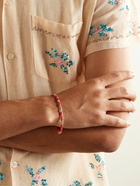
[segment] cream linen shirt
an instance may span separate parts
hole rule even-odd
[[[1,0],[0,3],[0,101],[19,99],[24,99],[39,96],[45,96],[62,91],[84,81],[84,73],[85,57],[93,52],[106,49],[115,48],[124,48],[140,42],[140,23],[135,6],[132,0],[41,0]],[[0,186],[31,186],[36,185],[41,186],[45,185],[54,186],[108,186],[105,165],[105,161],[102,153],[85,153],[45,154],[28,152],[19,150],[0,147]]]

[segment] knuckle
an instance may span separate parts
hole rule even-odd
[[[96,112],[95,115],[96,121],[101,124],[103,120],[103,114],[99,112]]]
[[[122,123],[120,119],[118,118],[116,118],[115,124],[116,126],[120,126]]]
[[[98,85],[97,79],[95,78],[91,80],[92,84],[96,85],[97,83]]]
[[[102,84],[103,80],[103,78],[101,77],[97,77],[99,78],[94,78],[94,84],[98,85]]]
[[[93,78],[95,79],[91,79],[86,82],[88,87],[91,88],[93,87],[94,89],[98,87],[99,84],[100,86],[100,83],[97,78]]]
[[[131,113],[132,111],[132,113],[136,111],[136,110],[133,106]]]
[[[133,102],[131,102],[131,112],[135,112],[136,110]]]
[[[117,78],[118,80],[121,76],[122,75],[118,72],[112,72],[111,75],[112,78]]]
[[[132,98],[134,102],[137,98],[136,94],[133,90],[132,97]]]
[[[102,103],[100,102],[96,102],[95,104],[95,108],[98,109],[100,109],[102,105]]]
[[[103,90],[101,89],[97,90],[96,90],[94,94],[94,96],[95,96],[100,99],[104,97],[105,95]]]
[[[93,84],[94,79],[90,79],[87,81],[85,82],[90,85],[91,84]]]
[[[127,103],[125,102],[121,102],[121,109],[123,110],[127,109]]]
[[[120,87],[120,89],[121,93],[126,95],[127,94],[128,96],[129,92],[128,89],[125,87]]]
[[[91,88],[93,84],[93,80],[91,79],[87,81],[86,82],[87,87],[85,88]]]

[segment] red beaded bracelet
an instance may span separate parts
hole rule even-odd
[[[59,115],[60,127],[57,127],[57,132],[58,134],[62,134],[64,125],[64,116],[62,108],[61,102],[57,94],[55,94],[51,95],[56,99],[58,109]]]

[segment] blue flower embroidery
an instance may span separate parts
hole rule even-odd
[[[101,160],[101,164],[104,165],[105,165],[105,161],[103,160]]]
[[[118,4],[119,3],[115,0],[111,0],[107,3],[114,5]]]
[[[0,180],[4,180],[4,174],[0,173]]]
[[[96,161],[101,162],[102,158],[97,154],[94,154]]]
[[[112,5],[120,5],[121,6],[120,11],[124,10],[127,9],[125,10],[130,10],[128,5],[126,5],[126,1],[124,0],[110,0],[108,3]]]
[[[94,170],[95,168],[98,172],[97,175],[99,179],[100,177],[103,181],[103,176],[102,171],[103,171],[105,167],[105,163],[104,158],[103,160],[99,154],[93,154],[95,158],[96,161],[99,162],[95,167],[94,165]],[[94,164],[90,163],[91,166]]]
[[[103,176],[101,172],[99,170],[98,173],[98,178],[102,179],[103,181]]]
[[[40,180],[42,181],[42,185],[44,186],[48,186],[47,180],[45,179]]]
[[[128,24],[128,33],[131,34],[136,33],[140,31],[140,27],[138,23],[136,22],[132,22],[131,20]]]
[[[78,181],[74,181],[72,185],[70,186],[81,186],[81,183]]]
[[[66,53],[59,54],[57,50],[52,48],[51,51],[52,49],[52,53],[48,52],[50,51],[46,51],[44,52],[50,56],[50,58],[54,58],[54,62],[49,64],[50,65],[54,67],[59,67],[64,73],[69,74],[69,69],[67,68],[73,66],[76,62],[69,60],[69,55]]]
[[[80,182],[78,181],[74,181],[72,185],[69,186],[82,186]],[[91,182],[89,182],[84,185],[85,186],[93,186],[93,183]]]
[[[4,180],[5,177],[3,173],[0,173],[0,180]],[[2,161],[0,159],[0,165],[2,165]]]
[[[45,179],[41,179],[40,173],[41,175],[46,169],[46,167],[45,166],[40,168],[38,171],[39,172],[34,173],[36,172],[31,168],[27,166],[26,167],[29,173],[33,179],[32,180],[31,186],[34,186],[39,184],[40,178],[41,180],[42,186],[48,186],[47,180]]]
[[[93,163],[89,163],[90,166],[93,170],[94,168],[94,167]]]
[[[89,183],[85,184],[85,186],[93,186],[93,183],[91,182],[87,182]]]
[[[106,32],[113,32],[114,31],[111,27],[107,27],[107,25],[103,23],[104,24],[100,24],[100,26],[96,28],[92,25],[90,27],[90,31],[89,36],[92,36],[96,34],[97,32],[100,37],[104,37],[108,36]]]

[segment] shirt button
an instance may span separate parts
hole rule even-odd
[[[17,162],[12,162],[11,165],[12,168],[16,168],[18,164]]]
[[[7,56],[9,60],[13,60],[15,57],[15,55],[11,53],[9,54],[7,55],[9,56]]]
[[[6,0],[5,4],[8,5],[10,5],[12,2],[12,0]]]

